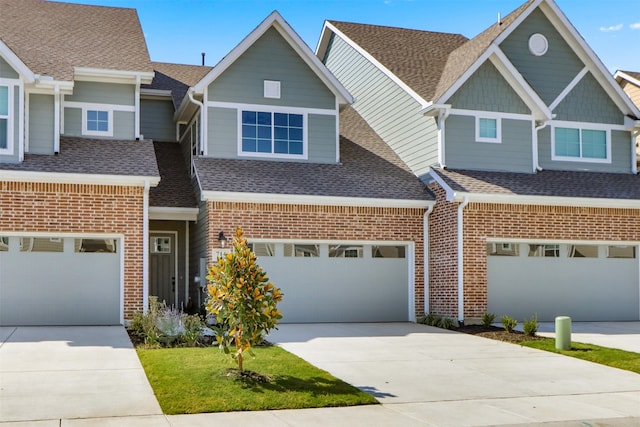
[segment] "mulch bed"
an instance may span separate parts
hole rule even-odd
[[[493,326],[486,327],[482,325],[465,325],[455,329],[456,331],[468,334],[480,336],[486,338],[508,342],[513,343],[519,343],[525,341],[544,340],[549,338],[538,336],[528,336],[523,333],[518,331],[508,332],[501,328]]]

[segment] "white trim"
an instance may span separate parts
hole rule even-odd
[[[24,132],[23,139],[24,139],[23,154],[24,156],[24,152],[29,152],[29,142],[30,136],[29,132],[30,120],[30,101],[31,91],[27,91],[25,88],[24,93]]]
[[[587,67],[585,66],[572,80],[562,91],[556,98],[549,106],[549,108],[552,112],[556,108],[584,77],[589,71]]]
[[[323,56],[326,52],[326,48],[320,49],[321,45],[328,43],[329,35],[327,30],[342,38],[344,42],[348,44],[352,48],[377,68],[387,77],[409,95],[413,99],[420,104],[420,108],[427,108],[430,103],[422,97],[368,52],[352,40],[330,23],[325,21],[320,40],[316,52],[316,56]],[[325,36],[327,41],[326,43],[324,42]]]
[[[185,221],[185,298],[184,296],[185,307],[182,308],[185,308],[189,301],[190,287],[190,250],[189,221]]]
[[[134,128],[135,126],[136,117],[139,117],[139,105],[138,108],[138,113],[136,113],[136,105],[132,106],[111,104],[106,104],[92,103],[73,101],[65,101],[61,104],[63,109],[70,108],[81,109],[82,131],[82,135],[91,136],[102,136],[113,137],[115,129],[115,111],[131,112],[134,113]],[[87,111],[92,111],[107,112],[108,116],[108,131],[91,131],[87,129]],[[60,132],[58,132],[59,137]]]
[[[559,161],[589,163],[601,163],[612,164],[612,148],[611,129],[601,127],[596,124],[590,123],[558,122],[553,121],[550,123],[551,153],[551,161]],[[556,155],[555,146],[555,128],[566,128],[578,130],[580,138],[580,151],[582,154],[582,130],[593,130],[605,132],[606,144],[606,158],[591,158],[580,156],[581,157],[562,156]]]
[[[614,75],[614,79],[620,78],[624,79],[631,83],[640,88],[640,80],[635,78],[624,72],[619,70],[617,70]]]
[[[201,191],[201,200],[206,201],[237,202],[280,204],[305,205],[344,206],[371,207],[421,208],[425,209],[435,204],[435,201],[421,200],[393,199],[382,199],[327,196],[301,195],[258,193],[229,192],[221,191]]]
[[[124,306],[125,294],[124,290],[125,286],[124,280],[125,276],[125,254],[126,248],[125,241],[125,237],[123,234],[119,240],[121,244],[120,259],[120,322],[123,326],[125,322],[124,315]]]
[[[60,135],[61,133],[60,128],[61,106],[62,105],[61,98],[60,89],[57,84],[54,88],[54,108],[53,139],[54,144],[53,150],[55,154],[58,154],[60,150]]]
[[[246,157],[281,159],[287,159],[308,160],[309,153],[308,146],[308,117],[307,113],[293,112],[281,107],[274,109],[262,105],[261,108],[247,111],[262,113],[270,113],[272,117],[271,124],[271,152],[248,152],[243,151],[242,141],[243,139],[242,126],[243,128],[242,117],[243,109],[237,109],[237,156],[241,158]],[[302,116],[303,141],[302,154],[295,154],[275,153],[275,129],[275,124],[273,116],[274,113],[296,114]]]
[[[557,244],[592,245],[612,245],[612,244],[624,246],[633,246],[640,245],[640,240],[632,241],[610,240],[595,240],[573,239],[550,239],[528,238],[509,238],[487,237],[486,239],[487,243],[509,243],[520,244],[524,243],[541,244]]]
[[[157,177],[141,176],[117,175],[85,174],[77,173],[40,172],[24,171],[0,170],[0,179],[4,181],[23,182],[34,182],[55,183],[78,184],[109,185],[124,186],[144,186],[145,182],[149,181],[152,186],[157,186],[161,178]]]
[[[140,131],[140,122],[141,120],[140,113],[141,115],[140,102],[141,79],[140,75],[136,75],[135,91],[134,102],[134,137],[139,140],[141,136]]]
[[[157,97],[166,98],[171,98],[172,96],[172,91],[170,90],[154,89],[144,88],[140,88],[140,95],[143,99],[146,97],[153,98]]]
[[[24,82],[29,84],[35,82],[35,76],[33,73],[19,57],[0,39],[0,56],[14,69]]]
[[[191,208],[169,207],[163,207],[149,206],[149,220],[157,220],[196,221],[199,210],[198,208]]]
[[[353,98],[346,89],[327,69],[324,65],[292,28],[282,17],[277,11],[274,11],[264,20],[234,48],[201,80],[194,86],[194,90],[198,93],[202,93],[205,88],[225,71],[257,41],[268,29],[272,27],[276,29],[296,52],[300,57],[340,101],[341,104],[350,104],[354,102]]]
[[[204,106],[208,98],[208,86],[204,88],[203,97],[203,106],[200,107],[202,111],[200,124],[201,152],[203,156],[207,156],[209,143],[208,138],[208,107]]]
[[[477,110],[461,109],[451,108],[449,113],[454,115],[469,116],[475,116],[473,117],[481,116],[489,118],[500,118],[514,120],[530,121],[534,120],[534,115],[513,113],[500,112]]]
[[[489,115],[479,115],[475,117],[475,134],[476,142],[485,143],[492,143],[497,144],[502,143],[502,119],[499,117],[492,117]],[[481,119],[488,120],[495,120],[496,128],[496,137],[484,137],[480,135],[480,128],[481,130],[480,121]]]
[[[24,159],[26,136],[24,135],[28,135],[26,127],[28,122],[26,118],[26,114],[28,113],[28,107],[24,105],[27,103],[26,94],[23,82],[21,81],[19,86],[21,94],[18,101],[19,103],[19,124],[18,133],[19,131],[18,140],[18,159],[21,163]]]
[[[269,111],[287,113],[305,114],[324,115],[339,115],[339,111],[338,108],[334,109],[326,109],[284,106],[260,104],[239,103],[231,102],[209,101],[204,102],[205,107],[214,107],[230,109],[236,109],[240,110],[243,109],[255,111]]]
[[[612,124],[604,123],[582,122],[556,120],[549,121],[549,125],[553,125],[561,127],[567,127],[587,129],[596,130],[608,130],[629,131],[628,127],[624,125]]]
[[[96,82],[117,83],[122,84],[124,83],[135,84],[138,78],[142,84],[151,84],[155,74],[153,71],[141,71],[121,70],[105,69],[86,67],[74,67],[74,81],[89,81]]]
[[[148,239],[150,240],[154,234],[162,236],[165,235],[172,235],[173,242],[172,243],[174,254],[174,283],[177,287],[174,292],[174,307],[179,309],[179,287],[178,283],[179,273],[179,231],[155,230],[149,230],[149,235]],[[149,274],[149,280],[150,278],[150,272]]]
[[[273,99],[281,99],[281,81],[275,80],[269,80],[265,79],[263,82],[263,97]]]
[[[7,120],[7,148],[0,148],[0,155],[13,155],[15,151],[15,145],[18,141],[15,141],[14,125],[15,119],[15,114],[14,85],[19,84],[18,80],[0,78],[0,86],[7,86],[7,114],[5,118],[3,115],[2,119]]]
[[[107,136],[112,137],[114,133],[114,116],[113,111],[109,110],[105,110],[99,109],[96,110],[88,108],[82,108],[82,134],[89,136]],[[88,127],[88,111],[94,111],[98,113],[107,112],[107,121],[108,129],[107,131],[89,130]]]
[[[143,239],[143,270],[142,274],[143,294],[143,313],[146,314],[148,310],[149,300],[149,196],[150,184],[149,180],[145,180],[143,194]]]
[[[338,113],[335,117],[335,128],[336,148],[335,146],[336,154],[336,163],[340,164],[340,116]],[[336,99],[335,103],[336,107],[336,111],[339,111],[339,105],[337,99]]]
[[[64,100],[64,108],[74,108],[95,110],[110,111],[114,111],[131,112],[135,113],[135,106],[112,104],[92,103],[86,102],[72,101],[68,101]]]

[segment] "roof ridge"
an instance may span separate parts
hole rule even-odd
[[[383,28],[399,30],[411,32],[415,32],[437,34],[448,35],[461,36],[466,38],[463,34],[459,33],[455,33],[440,31],[436,31],[419,29],[402,27],[395,26],[389,25],[383,25],[362,23],[347,21],[331,20],[327,20],[328,23],[346,24],[363,26]]]

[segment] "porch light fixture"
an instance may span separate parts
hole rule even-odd
[[[225,236],[223,231],[220,231],[219,234],[218,239],[221,248],[225,248],[226,247],[227,239]]]

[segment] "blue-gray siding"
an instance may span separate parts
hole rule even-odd
[[[389,77],[338,36],[333,36],[324,60],[329,69],[356,99],[353,107],[385,142],[389,144],[418,177],[427,173],[429,167],[438,162],[437,131],[435,120],[420,114],[421,105]]]
[[[208,100],[215,101],[271,105],[312,108],[335,109],[335,96],[279,33],[276,29],[271,28],[261,37],[221,75],[209,86]],[[281,82],[281,99],[264,98],[264,80],[273,80]]]
[[[308,139],[309,161],[320,163],[336,163],[336,116],[308,114]]]
[[[13,100],[9,99],[9,106],[10,110],[13,103],[13,111],[10,111],[10,119],[12,115],[13,123],[13,136],[9,135],[9,144],[13,145],[13,155],[0,155],[0,163],[17,163],[19,160],[19,127],[20,123],[19,110],[19,102],[21,95],[20,87],[16,85],[13,88]]]
[[[561,92],[582,69],[584,65],[566,42],[540,10],[536,9],[501,43],[500,47],[509,59],[546,104],[550,105]],[[536,56],[530,53],[528,46],[529,37],[535,33],[543,34],[547,38],[549,47],[547,53],[542,56]]]
[[[0,58],[0,78],[18,79],[19,78],[19,74],[1,57]]]
[[[447,102],[452,105],[452,108],[525,114],[530,114],[530,110],[527,106],[490,61],[486,61],[463,85]]]
[[[64,108],[64,135],[73,136],[82,136],[82,110],[78,108]]]
[[[114,119],[114,130],[113,139],[134,139],[134,124],[135,114],[132,112],[118,111],[114,111],[113,115]],[[82,110],[78,108],[65,108],[64,111],[65,118],[64,127],[64,135],[71,136],[82,137]],[[102,137],[89,136],[92,138],[104,138]]]
[[[173,118],[174,112],[173,101],[171,100],[141,99],[140,106],[140,130],[145,139],[152,139],[158,141],[176,141],[176,136],[175,127]]]
[[[617,106],[596,80],[591,73],[587,73],[582,79],[556,108],[553,112],[557,115],[555,120],[620,124],[624,124],[624,116]]]
[[[28,152],[32,154],[53,154],[54,150],[54,97],[50,95],[31,94],[29,98],[29,148]]]
[[[451,115],[446,121],[445,141],[446,166],[453,169],[487,170],[529,173],[533,173],[532,152],[532,122],[523,120],[502,119],[502,143],[493,143],[477,142],[475,136],[475,117]]]
[[[74,83],[73,95],[65,95],[65,101],[106,104],[134,106],[135,100],[135,86],[126,84],[103,83],[78,81]]]
[[[539,131],[538,141],[539,163],[542,169],[557,170],[589,171],[619,173],[629,173],[631,170],[631,136],[629,132],[623,131],[611,131],[612,155],[612,164],[600,163],[577,162],[555,161],[551,160],[551,135],[550,126]]]

